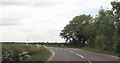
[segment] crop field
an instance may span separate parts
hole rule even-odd
[[[50,51],[43,46],[39,44],[32,44],[18,43],[3,43],[2,46],[2,62],[4,63],[8,63],[12,61],[14,62],[15,61],[19,62],[20,60],[20,62],[23,61],[21,62],[26,61],[32,61],[30,62],[35,61],[43,61],[47,60],[50,54]]]

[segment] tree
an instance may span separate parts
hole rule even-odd
[[[102,47],[104,49],[108,50],[112,50],[112,45],[113,47],[112,43],[113,45],[112,39],[113,41],[112,37],[114,34],[115,27],[114,24],[114,17],[115,16],[111,15],[111,10],[107,10],[101,9],[99,12],[99,13],[96,20],[97,33],[96,36],[96,41],[97,43],[98,41],[97,46],[100,46],[100,49]],[[101,38],[102,37],[104,38]]]
[[[72,22],[71,20],[68,25],[67,24],[65,28],[64,26],[64,28],[60,34],[60,36],[61,36],[67,41],[68,41],[74,45],[79,46],[85,46],[85,41],[87,40],[87,36],[86,38],[83,33],[84,33],[83,28],[84,30],[84,26],[88,25],[90,22],[92,18],[90,15],[88,15],[82,14],[84,15],[76,16],[77,17],[73,18]]]
[[[114,2],[111,2],[111,4],[113,8],[112,7],[113,14],[115,21],[116,30],[117,30],[115,34],[117,35],[115,35],[117,40],[116,41],[115,46],[115,50],[116,52],[120,52],[120,2],[116,1],[112,1]]]
[[[91,23],[85,26],[84,27],[83,29],[84,33],[83,34],[86,38],[87,36],[87,46],[92,47],[90,48],[94,48],[95,44],[94,45],[95,40],[94,42],[96,34],[96,29],[95,22],[91,22]]]
[[[111,4],[113,8],[108,10],[102,9],[101,9],[96,17],[95,15],[95,18],[91,17],[91,15],[85,15],[85,14],[77,16],[74,18],[73,19],[73,20],[69,22],[70,23],[66,25],[62,31],[61,30],[60,36],[66,40],[66,42],[70,43],[73,46],[88,46],[90,48],[94,48],[96,47],[103,50],[109,51],[113,51],[119,53],[120,53],[120,2],[116,1],[112,1],[114,2],[111,2]]]

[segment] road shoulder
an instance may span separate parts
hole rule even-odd
[[[55,55],[55,52],[50,49],[46,47],[46,48],[50,50],[51,54],[48,59],[49,60],[45,61],[45,63],[49,63]]]

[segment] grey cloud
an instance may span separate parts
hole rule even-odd
[[[6,26],[17,25],[16,23],[12,22],[4,22],[0,24],[0,26]]]
[[[100,9],[99,7],[97,8],[85,9],[78,12],[78,13],[82,13],[87,14],[96,15],[97,13]]]
[[[41,7],[48,6],[52,6],[57,5],[62,3],[59,2],[0,2],[0,5],[11,5],[24,6],[36,6],[34,7],[41,6]]]
[[[13,23],[7,23],[9,22],[0,24],[0,26],[10,26],[13,25],[11,26],[16,25],[18,24],[11,22]]]
[[[50,29],[52,30],[47,30],[46,33],[51,34],[49,35],[56,36],[60,34],[58,32],[62,31],[59,29]]]
[[[14,19],[10,18],[2,18],[1,21],[0,26],[11,26],[15,25],[19,25],[21,24],[17,21],[21,20],[18,18]]]
[[[19,23],[12,21],[2,21],[0,24],[0,26],[10,26],[17,25],[21,25]]]

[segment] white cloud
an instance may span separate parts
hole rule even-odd
[[[1,0],[0,3],[0,35],[2,38],[1,37],[0,41],[25,41],[28,36],[29,38],[29,40],[32,41],[65,41],[59,37],[59,34],[60,32],[63,28],[70,20],[77,15],[83,14],[83,13],[87,14],[91,14],[93,15],[97,14],[97,13],[101,6],[103,6],[105,8],[109,7],[110,9],[110,1],[113,1],[111,0],[99,0],[101,1],[93,0]]]

